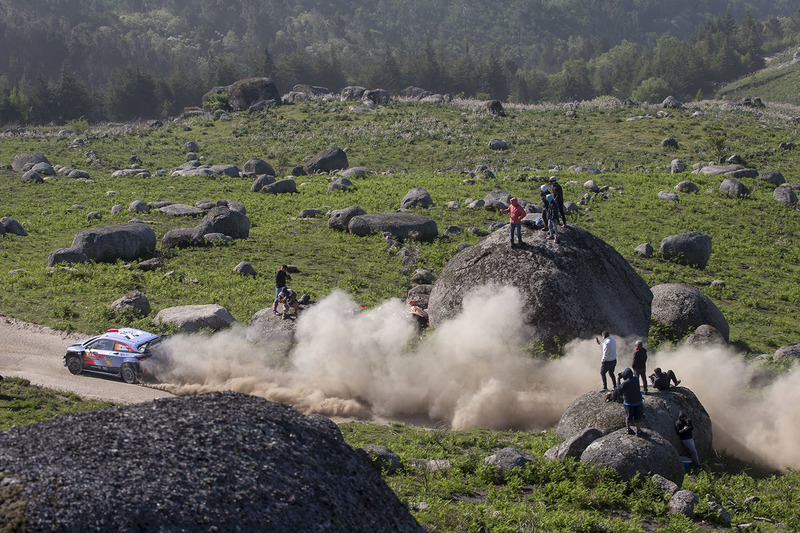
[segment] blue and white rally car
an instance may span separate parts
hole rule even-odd
[[[147,374],[155,362],[154,355],[158,346],[165,338],[145,331],[132,328],[108,329],[105,333],[68,347],[62,363],[73,375],[88,372],[117,376],[127,383],[133,384],[139,382],[143,376]]]

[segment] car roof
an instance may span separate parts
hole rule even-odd
[[[105,333],[93,338],[96,339],[103,338],[125,343],[130,346],[137,349],[142,345],[158,338],[160,336],[149,332],[132,328],[117,328],[107,330]]]

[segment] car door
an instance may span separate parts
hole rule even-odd
[[[113,353],[114,341],[109,339],[98,339],[86,346],[84,358],[84,368],[97,372],[114,373],[113,364]]]
[[[109,357],[110,359],[110,363],[109,368],[113,369],[114,373],[118,374],[125,360],[128,359],[133,355],[130,348],[125,343],[118,341],[114,341],[113,344],[111,353]]]

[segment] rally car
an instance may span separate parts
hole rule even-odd
[[[102,334],[69,346],[63,360],[63,364],[73,375],[88,372],[117,376],[127,383],[134,384],[150,372],[155,361],[154,355],[163,337],[145,331],[132,328],[108,329]]]

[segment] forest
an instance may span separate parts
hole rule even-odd
[[[653,102],[672,94],[682,99],[712,94],[717,86],[764,67],[764,55],[796,44],[800,33],[800,9],[790,0],[677,0],[670,3],[642,0],[514,0],[509,2],[465,0],[344,0],[323,2],[308,0],[160,0],[0,0],[0,124],[62,124],[75,119],[116,121],[174,116],[188,106],[197,106],[208,89],[251,76],[270,76],[283,94],[299,83],[318,85],[337,91],[348,84],[397,91],[413,86],[451,95],[527,103],[585,100],[604,95]]]

